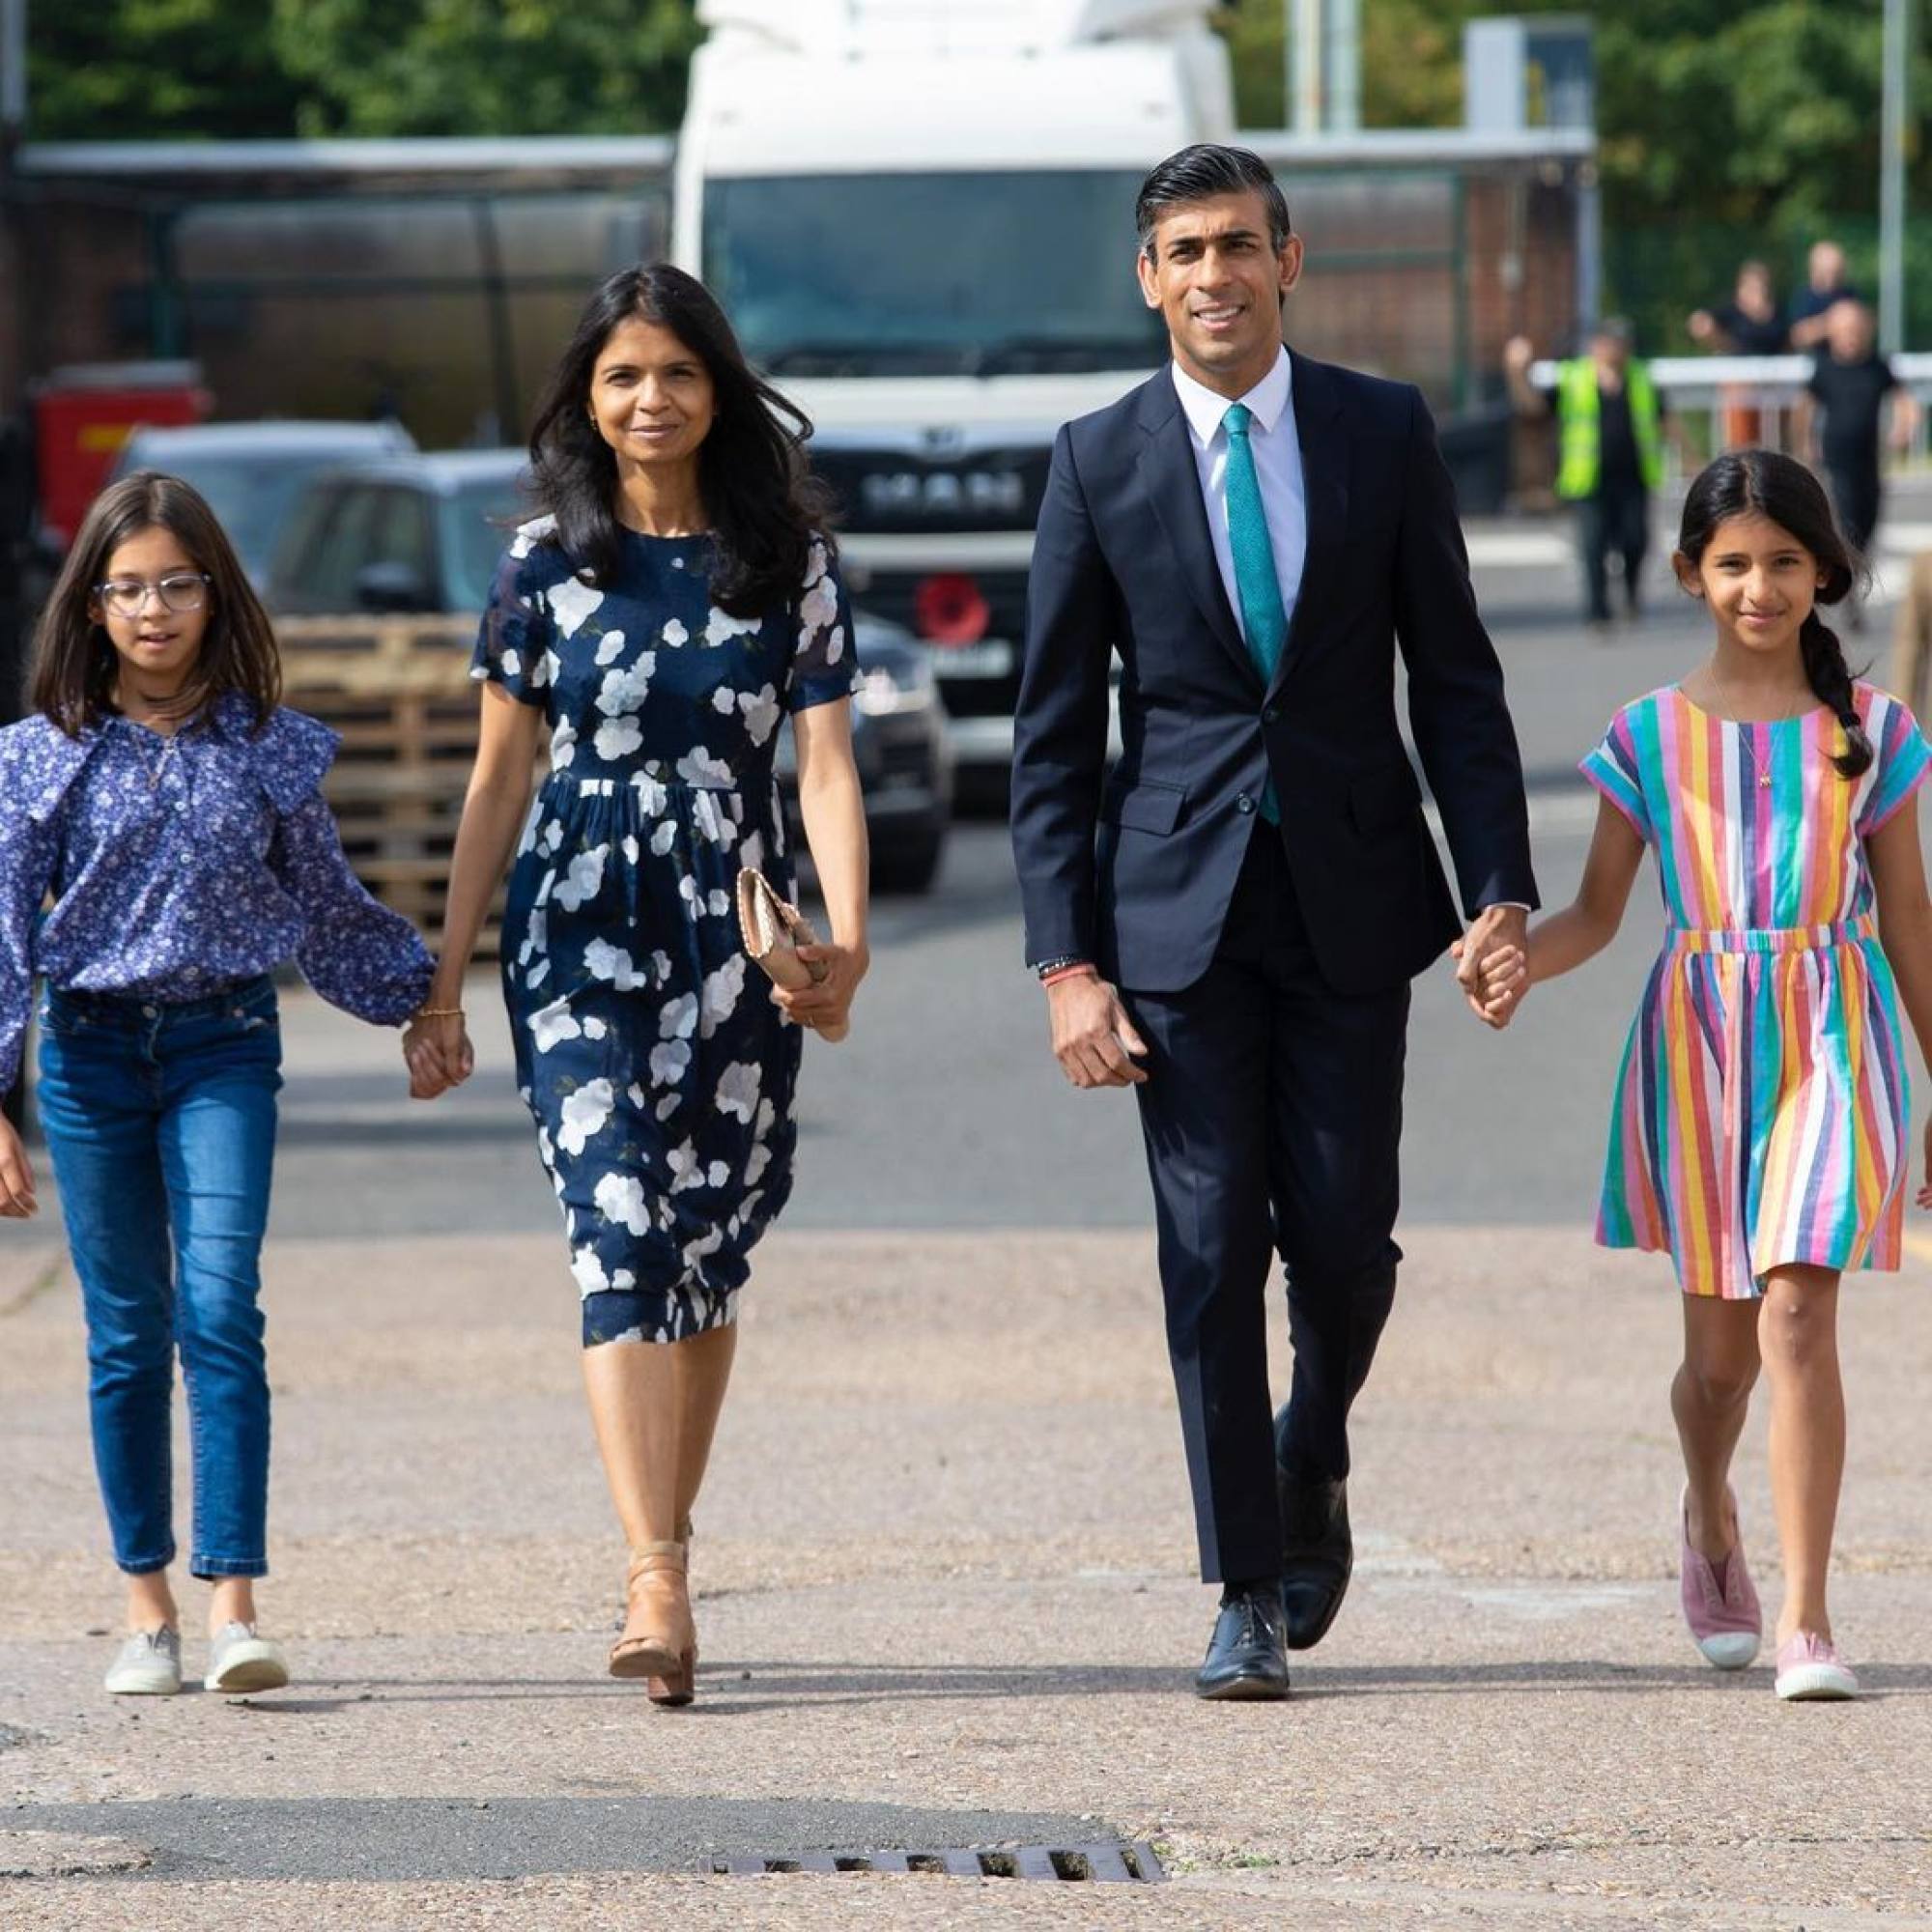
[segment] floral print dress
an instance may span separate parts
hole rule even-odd
[[[537,1122],[539,1152],[562,1206],[587,1346],[617,1340],[675,1341],[730,1321],[752,1248],[786,1202],[792,1183],[795,1082],[803,1045],[743,951],[734,900],[740,868],[758,867],[787,895],[792,886],[773,765],[782,715],[848,696],[856,678],[850,611],[824,544],[815,541],[797,599],[761,616],[734,617],[710,598],[708,540],[622,533],[622,568],[608,585],[584,583],[546,517],[522,527],[499,564],[471,672],[547,714],[551,760],[511,871],[501,963],[521,1091]]]

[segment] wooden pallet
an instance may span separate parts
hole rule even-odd
[[[450,860],[477,742],[479,692],[468,673],[476,632],[473,617],[283,617],[276,627],[282,649],[285,702],[335,729],[343,743],[326,786],[348,855],[358,876],[378,897],[416,924],[433,947],[440,944]],[[499,942],[500,890],[477,948],[478,956],[495,956]]]

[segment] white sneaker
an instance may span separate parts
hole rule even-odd
[[[104,1679],[104,1689],[111,1693],[171,1695],[182,1690],[180,1634],[175,1629],[163,1626],[152,1631],[136,1633],[127,1639]]]
[[[283,1688],[289,1683],[289,1671],[283,1652],[277,1644],[258,1636],[253,1626],[236,1620],[228,1624],[211,1639],[209,1668],[203,1684],[208,1691],[237,1694]]]

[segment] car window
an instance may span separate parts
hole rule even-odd
[[[408,568],[428,592],[435,584],[435,543],[430,506],[422,492],[391,486],[376,493],[363,565],[379,563]]]
[[[297,590],[300,609],[328,614],[347,613],[356,611],[355,579],[368,557],[383,491],[347,483],[331,493],[333,499],[325,514],[314,548],[301,569]]]

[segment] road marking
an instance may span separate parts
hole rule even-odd
[[[1478,530],[1465,535],[1471,565],[1489,568],[1569,566],[1575,562],[1577,553],[1572,539],[1556,531]]]

